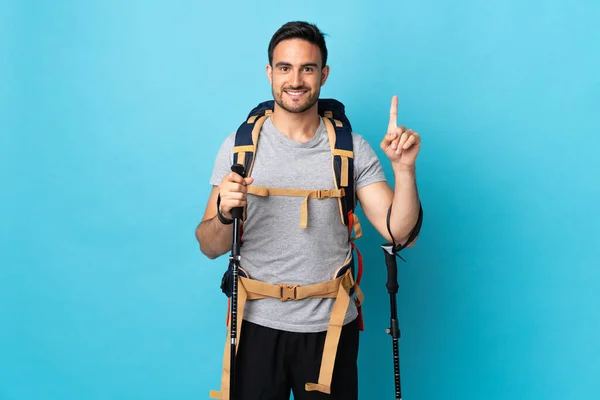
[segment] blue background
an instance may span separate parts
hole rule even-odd
[[[225,328],[226,302],[218,287],[226,258],[210,261],[201,255],[194,234],[210,190],[208,182],[215,153],[224,137],[237,127],[250,108],[271,95],[265,72],[267,43],[276,29],[287,20],[302,19],[317,23],[327,33],[332,73],[322,95],[343,100],[356,131],[366,137],[382,158],[379,142],[387,127],[390,98],[399,94],[399,122],[420,131],[424,142],[418,161],[418,182],[426,217],[418,246],[405,252],[408,263],[400,263],[399,313],[402,336],[400,344],[403,393],[406,400],[597,399],[600,388],[600,260],[600,172],[598,127],[600,123],[600,5],[595,0],[418,1],[269,3],[176,1],[61,1],[3,3],[0,9],[0,176],[1,180],[0,229],[0,400],[47,399],[202,399],[218,388]],[[365,256],[365,332],[361,335],[360,368],[361,398],[393,398],[392,340],[384,333],[390,317],[380,239],[363,216],[366,237],[358,243]],[[391,182],[389,163],[382,159]]]

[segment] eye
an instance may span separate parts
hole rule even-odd
[[[289,68],[286,66],[282,66],[281,68],[280,66],[280,71],[285,72],[287,72]]]
[[[309,73],[313,71],[313,67],[306,67],[305,66],[304,71]]]

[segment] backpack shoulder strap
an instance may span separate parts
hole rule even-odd
[[[251,176],[252,169],[257,148],[260,131],[264,122],[273,111],[273,101],[267,101],[260,104],[251,111],[246,119],[236,131],[235,142],[233,152],[233,164],[239,164],[245,167],[246,176]]]
[[[344,188],[344,196],[339,200],[340,216],[343,224],[347,226],[352,223],[353,216],[356,204],[354,173],[354,158],[352,134],[352,129],[349,121],[346,116],[343,104],[336,100],[330,99],[319,100],[319,112],[323,117],[327,130],[332,156],[332,165],[334,177],[334,181],[337,189]]]

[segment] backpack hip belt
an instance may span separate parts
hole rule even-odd
[[[317,391],[330,394],[332,377],[338,345],[347,310],[352,296],[357,307],[361,306],[364,298],[359,286],[352,275],[352,267],[353,260],[351,256],[336,273],[334,279],[324,282],[307,286],[283,284],[271,284],[252,279],[248,275],[241,267],[238,284],[238,318],[237,322],[238,342],[241,337],[243,316],[246,301],[268,298],[275,298],[284,301],[297,301],[310,298],[334,298],[335,302],[330,317],[322,357],[319,376],[317,383],[309,382],[305,383],[305,391]],[[230,370],[230,355],[231,347],[228,340],[232,324],[228,324],[228,331],[223,358],[223,365],[220,391],[210,391],[210,397],[214,399],[229,400]],[[224,287],[228,287],[228,281]]]

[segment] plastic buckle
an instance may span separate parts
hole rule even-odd
[[[283,301],[293,300],[297,300],[297,296],[296,289],[299,285],[280,284],[280,299],[283,303]]]
[[[319,199],[325,199],[330,198],[330,195],[328,191],[324,190],[316,190],[316,198]]]

